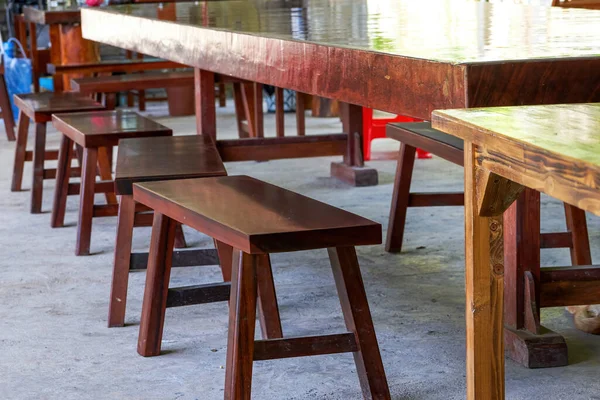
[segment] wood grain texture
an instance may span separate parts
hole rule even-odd
[[[558,105],[436,111],[432,118],[434,127],[458,137],[485,145],[475,151],[482,167],[506,178],[522,185],[545,193],[560,200],[596,214],[600,216],[600,200],[597,189],[600,185],[600,141],[597,133],[600,129],[600,104],[581,104],[577,105]]]
[[[381,226],[377,223],[348,212],[295,193],[246,176],[223,177],[194,179],[141,183],[134,184],[134,199],[179,221],[185,221],[186,225],[248,253],[266,253],[292,251],[329,247],[331,245],[360,245],[381,243]]]
[[[478,214],[478,197],[487,189],[478,185],[476,157],[474,146],[469,142],[465,142],[465,192],[466,288],[467,374],[467,399],[486,399],[495,400],[504,399],[504,354],[503,325],[503,273],[504,275],[502,233],[503,225],[501,216],[483,217]]]

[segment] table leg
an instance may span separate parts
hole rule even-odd
[[[378,175],[377,170],[373,168],[365,167],[363,160],[361,147],[363,126],[362,115],[362,107],[345,103],[340,103],[340,112],[343,124],[344,132],[348,134],[347,149],[343,162],[335,162],[331,164],[331,175],[345,182],[355,186],[372,186],[378,184]]]
[[[540,192],[526,188],[519,198],[507,211],[504,216],[505,276],[505,342],[508,356],[513,360],[529,368],[555,367],[568,365],[567,344],[562,336],[540,325]]]
[[[216,141],[216,116],[215,93],[215,80],[213,72],[202,70],[195,68],[195,98],[197,133],[200,134],[209,135]]]
[[[472,144],[465,141],[465,192],[466,308],[467,372],[467,399],[504,400],[504,345],[503,330],[504,262],[503,213],[522,191],[522,187],[499,176],[492,174],[477,165],[476,147]]]

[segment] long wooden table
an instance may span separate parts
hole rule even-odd
[[[324,156],[344,153],[343,161],[332,163],[331,174],[357,186],[377,184],[377,172],[363,164],[360,150],[363,106],[428,120],[433,109],[600,101],[600,42],[594,32],[600,24],[600,13],[544,7],[438,0],[424,2],[385,0],[375,3],[354,0],[244,1],[176,3],[176,21],[159,20],[157,4],[82,10],[83,34],[86,38],[196,67],[196,112],[198,133],[216,136],[214,72],[341,101],[345,135],[336,135],[218,141],[224,161]],[[512,347],[522,349],[552,365],[558,350],[566,360],[566,347],[561,337],[551,332],[542,336],[526,330],[523,315],[528,311],[524,305],[524,284],[521,274],[534,255],[513,250],[506,257],[507,271],[515,284],[507,289],[517,305],[507,313],[506,324],[515,335],[509,337],[518,344]],[[506,240],[508,248],[517,248],[521,236],[517,216],[538,212],[531,202],[521,202],[519,211],[507,216],[507,225],[517,233]],[[549,341],[563,346],[548,346]]]
[[[467,343],[468,398],[499,399],[504,397],[503,287],[504,283],[503,214],[526,187],[542,192],[600,216],[600,103],[572,105],[486,108],[481,109],[434,111],[433,116],[433,127],[465,140],[465,219],[466,223]],[[578,268],[578,274],[583,276],[599,269],[592,267]]]

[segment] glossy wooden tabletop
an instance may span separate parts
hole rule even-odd
[[[134,199],[156,210],[220,241],[232,244],[237,248],[249,253],[275,252],[306,249],[381,243],[381,227],[378,223],[318,201],[247,176],[222,177],[141,183],[134,184]]]
[[[164,21],[159,18],[160,5],[146,4],[82,10],[83,36],[89,39],[218,73],[295,90],[381,110],[427,119],[434,109],[505,105],[600,101],[600,43],[596,33],[600,24],[600,13],[587,10],[564,9],[555,7],[489,3],[464,0],[433,0],[423,1],[401,0],[316,0],[296,1],[233,0],[216,2],[176,3],[175,21]]]
[[[434,127],[472,143],[479,148],[477,159],[481,166],[524,186],[533,188],[594,213],[600,215],[600,103],[585,104],[486,108],[478,109],[433,111],[432,122]]]
[[[585,56],[597,56],[600,51],[600,43],[594,30],[588,27],[600,25],[600,14],[581,10],[567,10],[555,8],[456,0],[431,0],[425,1],[381,0],[377,2],[350,0],[266,1],[239,1],[178,3],[176,24],[288,40],[311,42],[334,47],[347,47],[390,55],[396,55],[452,63],[464,63]],[[111,13],[136,16],[157,20],[157,11],[161,6],[153,3],[84,10],[89,14],[100,18],[97,23],[84,26],[85,35],[95,36],[96,28],[102,27],[102,18],[99,13]],[[104,39],[127,45],[144,37],[144,32],[121,25],[103,33]],[[192,49],[197,38],[182,36],[179,44],[167,43],[185,52]],[[158,23],[154,25],[158,31],[164,27]]]

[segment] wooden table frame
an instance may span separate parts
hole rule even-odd
[[[435,128],[465,140],[465,223],[466,259],[467,380],[469,399],[504,399],[504,342],[503,334],[505,266],[508,262],[505,258],[504,246],[507,230],[506,212],[527,188],[536,190],[600,216],[600,192],[597,184],[600,180],[600,166],[550,151],[526,141],[513,141],[505,137],[492,137],[480,127],[461,121],[460,117],[440,111],[433,113],[432,121]],[[571,277],[588,273],[598,275],[599,266],[572,269]]]

